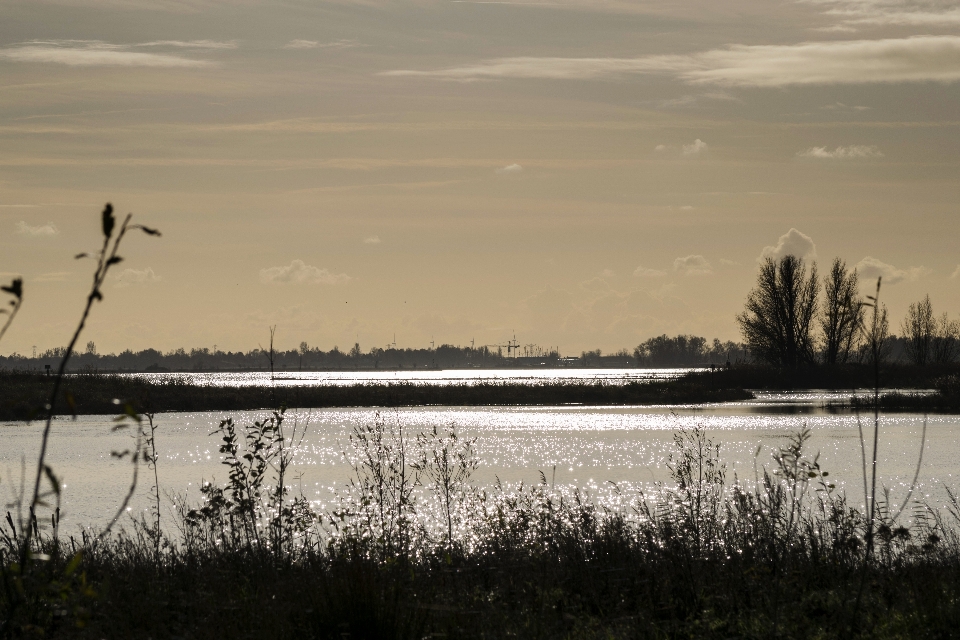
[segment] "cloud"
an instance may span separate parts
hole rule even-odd
[[[34,282],[64,282],[72,279],[73,273],[71,272],[50,272],[48,273],[40,274],[33,279]]]
[[[176,40],[160,40],[141,43],[134,46],[141,47],[173,47],[180,48],[209,49],[213,50],[220,49],[236,49],[239,45],[234,41],[223,41],[201,40],[184,41]]]
[[[682,150],[683,155],[698,155],[707,149],[707,144],[703,142],[698,138],[692,143],[688,145],[683,145]]]
[[[370,236],[363,239],[363,243],[366,244],[380,244],[381,240],[378,236],[374,235],[375,236]]]
[[[20,221],[16,224],[17,234],[35,237],[57,235],[59,230],[54,223],[49,222],[44,225],[36,226],[31,226],[24,221]]]
[[[691,205],[683,205],[678,208],[682,211],[691,211],[695,209],[695,207]]]
[[[797,157],[820,159],[844,159],[877,158],[885,156],[876,146],[856,145],[850,146],[839,146],[832,150],[830,150],[825,147],[812,147],[797,153]]]
[[[515,163],[496,169],[495,174],[506,175],[522,173],[523,169],[521,165]]]
[[[0,50],[0,58],[20,62],[48,63],[63,64],[71,66],[127,66],[156,67],[178,67],[189,68],[209,66],[211,63],[168,54],[160,54],[131,51],[122,46],[95,41],[65,41],[63,42],[32,42]]]
[[[935,2],[913,2],[901,0],[894,2],[878,2],[874,0],[841,0],[825,3],[835,5],[824,14],[841,20],[841,24],[835,25],[835,29],[853,29],[851,25],[864,26],[946,27],[960,25],[960,9],[952,2],[940,3],[942,7],[937,7]]]
[[[667,146],[663,144],[660,144],[655,147],[655,151],[661,152],[666,150]]]
[[[627,74],[667,74],[692,84],[751,87],[780,87],[794,85],[819,85],[934,81],[949,82],[960,80],[960,35],[925,35],[900,38],[799,43],[788,45],[731,45],[726,48],[685,55],[657,55],[634,58],[585,58],[523,57],[488,59],[475,64],[428,71],[412,70],[385,71],[381,75],[423,77],[449,80],[468,81],[515,78],[522,79],[587,80],[619,77]]]
[[[858,263],[855,267],[858,273],[866,282],[881,277],[884,283],[889,284],[895,284],[905,280],[909,281],[913,281],[930,272],[929,268],[923,267],[912,267],[905,270],[896,268],[895,266],[888,264],[870,256],[867,256]]]
[[[867,106],[847,105],[841,102],[836,102],[831,104],[822,106],[820,109],[836,111],[854,111],[859,112],[869,110],[872,108]]]
[[[956,269],[953,272],[950,277],[950,279],[955,279],[960,278],[960,265],[958,265]]]
[[[647,278],[651,278],[662,277],[666,275],[665,271],[639,266],[633,271],[633,277]]]
[[[689,255],[685,257],[679,257],[674,260],[674,270],[680,272],[684,273],[684,275],[706,275],[712,272],[710,263],[702,255]]]
[[[777,245],[764,247],[760,257],[761,260],[768,258],[777,260],[786,255],[791,255],[803,259],[816,259],[816,248],[814,242],[810,237],[794,228],[791,228],[787,233],[779,237]]]
[[[319,284],[338,285],[348,282],[351,278],[345,274],[334,274],[327,270],[305,264],[302,260],[295,259],[289,265],[266,268],[261,270],[259,274],[261,282],[267,284],[284,284],[288,283],[305,284]]]
[[[126,269],[115,276],[117,281],[116,287],[125,287],[137,284],[143,284],[157,282],[161,280],[160,276],[156,275],[152,268],[148,267],[146,269],[138,270],[130,268]]]
[[[303,49],[326,48],[348,48],[360,46],[355,40],[343,39],[331,42],[323,43],[317,41],[301,39],[293,39],[284,45],[284,49]]]

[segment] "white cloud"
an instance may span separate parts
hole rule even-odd
[[[143,284],[161,281],[161,276],[156,275],[152,268],[148,267],[145,269],[139,270],[128,268],[116,275],[117,284],[115,286],[120,287],[124,287],[136,284]]]
[[[331,42],[323,43],[317,41],[302,39],[293,39],[284,45],[284,49],[303,49],[326,48],[348,48],[360,46],[355,40],[343,39]]]
[[[363,239],[363,243],[366,244],[380,244],[381,240],[378,236],[374,235],[375,236],[370,236]]]
[[[955,279],[960,278],[960,265],[958,265],[951,275],[949,279]]]
[[[905,280],[910,281],[916,280],[922,276],[930,273],[930,269],[923,267],[911,267],[904,270],[883,262],[868,255],[858,263],[855,268],[863,280],[868,282],[877,278],[882,277],[884,283],[891,284],[895,284]]]
[[[856,105],[847,105],[839,101],[831,104],[822,106],[820,109],[836,111],[851,111],[860,112],[870,110],[872,107]]]
[[[698,155],[707,149],[707,144],[702,141],[698,138],[692,143],[688,145],[683,145],[682,150],[683,155]]]
[[[236,49],[239,45],[233,41],[191,40],[193,41],[167,40],[154,41],[136,44],[139,47],[170,47],[200,49]]]
[[[812,147],[797,153],[797,157],[820,159],[848,159],[871,158],[883,157],[884,155],[876,146],[856,145],[850,146],[839,146],[832,150],[822,147]]]
[[[260,282],[268,284],[283,284],[287,283],[308,284],[321,284],[336,285],[348,282],[351,278],[345,274],[334,274],[327,270],[305,264],[302,260],[295,259],[289,265],[266,268],[260,271]]]
[[[463,81],[512,78],[527,79],[587,80],[618,77],[627,74],[668,74],[692,84],[711,84],[729,86],[775,87],[814,84],[851,84],[928,81],[949,82],[960,80],[960,35],[925,35],[900,38],[797,43],[790,45],[736,45],[689,55],[657,55],[634,58],[576,58],[524,57],[489,59],[470,65],[429,71],[409,70],[386,71],[382,75],[423,77]]]
[[[17,233],[21,235],[33,236],[33,237],[58,235],[59,231],[55,224],[51,222],[46,223],[45,225],[32,226],[23,221],[19,221],[16,225]]]
[[[777,260],[786,255],[791,255],[803,259],[816,259],[816,246],[810,237],[794,228],[791,228],[787,233],[779,237],[777,245],[765,247],[762,251],[760,258],[762,260],[766,258]]]
[[[515,163],[496,169],[495,172],[496,174],[507,175],[512,174],[516,174],[520,173],[524,170],[521,165]]]
[[[321,44],[317,41],[299,39],[295,39],[290,41],[286,44],[284,46],[285,49],[308,49],[317,48]]]
[[[154,67],[201,67],[211,65],[206,61],[190,59],[168,54],[157,54],[126,50],[126,47],[95,41],[64,41],[62,42],[32,42],[0,50],[0,58],[20,62],[50,63],[63,64],[71,66],[131,66]]]
[[[633,275],[634,277],[647,278],[651,278],[662,277],[666,275],[665,271],[639,266],[634,270]]]
[[[33,279],[34,282],[63,282],[72,280],[73,272],[50,272],[48,273],[40,274]]]
[[[655,151],[661,152],[666,150],[667,146],[663,144],[660,144],[655,147]]]
[[[678,208],[682,211],[691,211],[695,209],[695,207],[691,205],[683,205]]]
[[[689,275],[705,275],[711,273],[711,266],[707,260],[701,255],[689,255],[685,257],[679,257],[674,260],[674,270]]]

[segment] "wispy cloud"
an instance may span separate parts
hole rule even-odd
[[[712,273],[712,268],[709,262],[701,255],[689,255],[685,257],[679,257],[674,260],[674,270],[682,273],[685,275],[706,275]]]
[[[515,163],[496,169],[495,172],[497,174],[503,175],[518,174],[523,171],[523,167],[520,165]]]
[[[152,268],[148,267],[142,270],[128,268],[116,275],[116,287],[127,287],[132,285],[153,283],[161,281],[161,277],[156,274]]]
[[[956,279],[960,278],[960,265],[958,265],[951,275],[949,279]]]
[[[665,271],[639,266],[633,271],[633,276],[643,278],[653,278],[662,277],[666,275]]]
[[[848,159],[871,158],[883,157],[884,154],[875,146],[857,145],[839,146],[831,150],[826,147],[812,147],[801,151],[797,153],[797,157],[820,159]]]
[[[55,224],[51,222],[49,222],[43,225],[34,226],[30,225],[24,221],[19,221],[16,225],[17,234],[36,237],[57,235],[59,231]]]
[[[40,274],[32,279],[35,282],[64,282],[72,280],[73,273],[61,271],[62,272],[52,272]]]
[[[787,233],[779,237],[777,244],[774,246],[768,246],[763,249],[761,253],[760,260],[768,258],[778,260],[787,255],[791,255],[803,259],[815,259],[817,255],[815,244],[811,237],[792,227]]]
[[[872,107],[856,105],[847,105],[841,102],[836,102],[828,105],[824,105],[821,109],[835,111],[847,111],[860,112],[870,110]]]
[[[363,244],[371,244],[375,245],[381,243],[379,236],[373,235],[375,236],[370,236],[363,239]]]
[[[911,267],[907,269],[900,269],[892,265],[879,260],[870,256],[867,256],[856,265],[856,269],[859,275],[868,282],[882,276],[883,282],[890,284],[895,284],[906,280],[913,281],[930,272],[930,269],[923,267]]]
[[[521,57],[492,59],[469,65],[436,70],[388,70],[382,75],[422,77],[450,80],[469,81],[515,78],[524,79],[586,80],[618,77],[627,74],[668,74],[693,84],[709,84],[733,86],[775,87],[812,84],[854,84],[927,81],[952,82],[960,80],[960,36],[951,35],[935,36],[928,35],[903,38],[798,43],[791,45],[736,45],[689,55],[658,55],[633,58],[589,58]]]
[[[326,48],[350,48],[360,46],[360,43],[354,40],[344,39],[330,42],[322,43],[318,41],[302,39],[296,39],[288,41],[284,46],[285,49],[303,49]]]
[[[197,49],[209,49],[213,50],[220,49],[235,49],[239,47],[236,41],[190,40],[192,41],[170,40],[159,40],[136,44],[137,47],[167,47]]]
[[[874,0],[829,0],[825,2],[817,2],[832,7],[823,12],[828,16],[839,20],[838,28],[852,28],[863,26],[943,27],[960,25],[960,8],[953,2],[940,2],[925,0],[919,2],[911,0],[882,1]]]
[[[72,66],[107,66],[172,67],[191,68],[208,66],[212,63],[207,61],[191,59],[169,54],[149,53],[138,51],[131,51],[128,47],[96,41],[65,41],[61,42],[32,42],[18,45],[0,50],[0,58],[18,62],[47,63],[62,64]]]
[[[333,274],[328,270],[305,264],[302,260],[294,259],[289,265],[266,268],[261,270],[259,274],[261,282],[267,284],[317,284],[336,285],[348,282],[351,278],[345,274]]]

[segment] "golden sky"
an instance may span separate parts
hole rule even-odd
[[[960,2],[910,0],[473,2],[469,1],[7,0],[0,5],[0,273],[24,276],[26,297],[21,315],[0,346],[0,354],[63,346],[80,309],[92,266],[71,256],[98,247],[98,214],[106,201],[165,233],[161,239],[132,235],[85,336],[103,352],[145,348],[212,347],[247,350],[265,342],[274,323],[279,347],[385,346],[422,347],[428,343],[495,344],[512,337],[575,354],[586,349],[617,350],[661,333],[739,339],[734,320],[755,277],[758,257],[791,252],[817,260],[822,270],[838,255],[871,279],[881,274],[895,327],[910,303],[929,293],[936,312],[960,313],[960,161]]]

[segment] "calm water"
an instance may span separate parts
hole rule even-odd
[[[609,384],[622,384],[630,382],[674,379],[687,372],[701,370],[693,368],[654,369],[514,369],[492,370],[488,369],[438,370],[348,371],[309,372],[277,371],[272,381],[279,386],[324,385],[349,385],[375,383],[399,383],[436,385],[490,383],[504,382],[534,384],[546,382],[591,382],[602,381]],[[271,385],[271,374],[266,372],[217,373],[138,373],[126,375],[157,381],[172,378],[184,378],[195,384],[205,384],[223,386]]]
[[[700,424],[721,446],[730,475],[751,481],[759,467],[771,464],[771,452],[804,424],[812,430],[811,452],[819,451],[821,464],[857,504],[862,503],[861,462],[856,416],[846,413],[831,413],[821,408],[825,402],[845,398],[839,393],[760,394],[756,400],[718,405],[667,407],[611,407],[405,408],[384,414],[411,434],[434,427],[454,425],[463,436],[474,438],[481,465],[475,479],[479,485],[539,481],[540,472],[560,487],[585,487],[597,500],[616,501],[612,481],[627,493],[668,479],[665,466],[675,430]],[[110,452],[132,447],[128,432],[114,432],[112,416],[85,416],[54,421],[49,461],[64,483],[63,521],[74,525],[103,523],[116,508],[129,482],[130,464],[113,459]],[[223,418],[233,416],[238,423],[265,416],[266,412],[165,413],[157,416],[160,482],[164,492],[196,495],[201,480],[225,481],[227,475],[220,462],[217,437],[211,435]],[[290,421],[306,427],[306,434],[297,451],[295,486],[322,507],[348,481],[350,468],[343,456],[353,426],[374,420],[375,410],[355,408],[287,412]],[[895,498],[903,495],[915,468],[924,416],[895,414],[881,417],[880,464],[882,485],[890,488]],[[937,506],[944,500],[943,484],[960,487],[957,453],[960,449],[960,416],[929,416],[920,492]],[[20,483],[21,460],[26,459],[28,476],[39,444],[39,424],[0,423],[2,487],[8,494]],[[142,479],[132,513],[144,508],[152,478]]]

